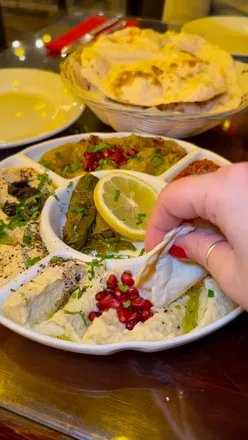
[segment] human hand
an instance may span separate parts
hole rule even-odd
[[[163,240],[165,234],[181,224],[182,220],[201,218],[209,221],[220,229],[227,241],[220,241],[208,256],[208,270],[223,290],[232,300],[248,309],[248,172],[248,163],[241,163],[222,167],[216,172],[200,176],[193,176],[182,178],[168,184],[162,191],[159,196],[148,225],[145,244],[146,252],[150,250]],[[213,232],[203,232],[195,230],[187,235],[179,238],[175,244],[184,250],[188,258],[206,267],[206,255],[208,250],[214,243],[223,238],[220,234]]]

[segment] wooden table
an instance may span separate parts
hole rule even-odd
[[[135,440],[199,440],[228,440],[248,438],[248,422],[247,418],[248,398],[248,315],[245,313],[232,323],[212,335],[184,347],[152,354],[128,351],[105,357],[97,357],[68,353],[37,344],[16,334],[3,327],[0,328],[0,439],[46,440],[50,439]],[[248,160],[248,113],[235,117],[228,132],[219,129],[210,131],[188,140],[198,145],[216,152],[235,162]],[[67,135],[80,132],[103,131],[112,131],[99,121],[87,108],[80,120],[62,134]],[[0,153],[0,159],[10,154],[13,150]],[[11,54],[5,54],[4,59],[11,59]]]

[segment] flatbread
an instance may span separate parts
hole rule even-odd
[[[207,112],[212,113],[229,111],[238,107],[242,101],[243,92],[239,84],[234,62],[231,55],[208,42],[204,38],[194,35],[171,32],[161,34],[149,29],[127,28],[115,33],[99,37],[92,45],[82,51],[82,62],[81,75],[88,83],[90,89],[95,98],[99,95],[99,101],[108,100],[128,106],[135,106],[139,108],[158,108],[160,112],[174,113],[197,114]]]
[[[151,300],[155,307],[163,307],[168,305],[177,299],[206,275],[205,269],[195,263],[184,262],[173,257],[169,254],[170,248],[178,237],[190,233],[196,228],[190,225],[183,225],[169,232],[161,243],[155,247],[148,257],[136,280],[136,285],[139,290],[140,288],[141,296]]]
[[[130,64],[125,67],[119,64],[115,64],[108,75],[98,85],[99,90],[110,98],[119,102],[147,107],[182,102],[198,102],[207,101],[226,92],[226,82],[217,66],[215,69],[198,59],[192,59],[184,54],[178,54],[175,62],[168,59],[162,61],[152,60]]]

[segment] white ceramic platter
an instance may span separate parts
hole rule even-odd
[[[61,82],[59,74],[42,70],[19,68],[0,69],[0,149],[20,146],[47,138],[67,128],[77,120],[84,110],[84,106],[78,103],[72,95],[67,90]]]
[[[67,258],[75,258],[85,262],[90,261],[94,258],[81,253],[70,248],[63,243],[60,237],[62,228],[65,220],[65,215],[70,197],[78,178],[72,179],[74,185],[68,189],[69,180],[63,178],[48,170],[49,175],[58,187],[57,193],[59,202],[51,195],[46,202],[41,215],[41,232],[42,238],[50,254],[38,263],[15,278],[0,289],[0,308],[13,291],[36,276],[44,266],[48,266],[51,256],[56,255]],[[74,352],[100,355],[104,355],[127,349],[149,352],[159,351],[183,345],[203,337],[217,330],[233,320],[241,313],[243,309],[239,307],[221,319],[206,327],[175,338],[156,342],[144,342],[136,341],[111,344],[95,345],[82,344],[49,337],[17,324],[0,314],[0,324],[27,338],[51,347]],[[176,140],[180,146],[186,149],[188,154],[180,161],[160,176],[156,177],[141,173],[132,172],[152,185],[158,192],[177,174],[194,160],[206,158],[212,160],[216,163],[223,166],[229,164],[227,160],[207,150],[201,149],[192,144],[180,140]],[[22,152],[6,159],[0,163],[0,168],[13,167],[32,167],[40,172],[45,172],[44,167],[37,163],[43,153],[60,145],[89,137],[89,133],[56,139],[41,143]],[[126,270],[131,269],[135,276],[148,256],[144,255],[140,257],[122,260],[106,260],[107,270],[111,270],[113,266],[122,266]],[[103,138],[112,137],[123,137],[132,133],[93,133]],[[94,173],[99,177],[112,171],[102,171]]]
[[[248,17],[236,16],[214,16],[195,20],[187,23],[184,25],[182,31],[186,33],[190,33],[199,35],[210,41],[212,43],[217,45],[233,55],[240,56],[248,56]]]

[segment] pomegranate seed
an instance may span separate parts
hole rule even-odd
[[[129,330],[131,330],[135,327],[136,323],[135,321],[128,321],[127,323],[126,321],[125,327]]]
[[[131,149],[127,151],[126,152],[127,155],[130,156],[134,154],[138,154],[138,151],[137,150],[133,148],[134,149]]]
[[[131,299],[135,299],[135,298],[139,297],[139,293],[138,289],[134,288],[136,287],[132,287],[130,288],[128,293]]]
[[[95,170],[98,166],[98,164],[94,163],[96,162],[88,161],[85,166],[85,170],[88,171],[95,171]]]
[[[94,158],[94,153],[90,152],[85,152],[84,154],[85,158],[89,161],[92,161]]]
[[[120,306],[120,302],[117,300],[113,298],[107,298],[103,300],[98,302],[97,305],[100,310],[107,310],[111,308],[116,309],[118,309]]]
[[[104,155],[100,152],[96,153],[95,154],[95,158],[93,158],[97,161],[102,160],[100,159],[104,159]]]
[[[145,300],[145,303],[143,308],[146,310],[150,310],[153,305],[150,300]]]
[[[150,310],[144,310],[142,313],[141,317],[141,321],[144,322],[149,319],[149,318],[153,316],[153,312]]]
[[[132,314],[128,316],[128,321],[135,321],[137,323],[139,322],[141,317],[140,313],[136,311],[137,312],[130,313]]]
[[[127,163],[127,159],[123,156],[123,159],[120,163],[120,165],[125,165]]]
[[[110,149],[105,149],[103,153],[104,157],[108,157],[107,158],[111,157],[111,153]]]
[[[118,287],[116,290],[115,288],[114,295],[116,299],[121,299],[123,295],[123,293]]]
[[[123,154],[118,152],[116,154],[115,152],[113,159],[116,164],[121,164],[123,160]]]
[[[110,292],[105,291],[101,291],[99,292],[95,295],[95,299],[98,301],[101,301],[106,298],[111,298],[112,296]]]
[[[121,280],[123,284],[131,287],[134,283],[134,281],[132,277],[131,277],[129,273],[125,272],[124,272],[121,277]]]
[[[101,316],[101,312],[90,312],[88,316],[88,318],[90,321],[94,321],[94,319]]]
[[[119,320],[122,323],[126,323],[128,318],[128,313],[127,309],[123,309],[123,308],[117,311],[117,312]]]
[[[130,302],[130,306],[131,304],[130,297],[127,295],[122,293],[122,296],[120,301],[122,306],[127,303]]]
[[[132,277],[132,272],[128,270],[127,270],[123,272],[123,274],[127,274]]]
[[[113,274],[111,274],[108,279],[106,283],[108,288],[108,289],[115,290],[117,288],[118,282],[117,277]]]
[[[139,297],[133,300],[132,301],[132,307],[135,311],[136,310],[144,309],[145,301],[143,298]]]

